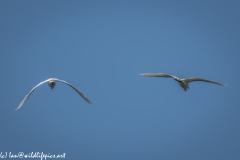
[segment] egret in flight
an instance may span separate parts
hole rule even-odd
[[[188,87],[188,83],[190,82],[199,81],[207,82],[220,85],[222,86],[226,86],[228,85],[221,84],[221,83],[210,80],[205,79],[201,78],[193,77],[195,78],[182,79],[172,75],[163,73],[143,73],[139,75],[142,75],[140,76],[155,77],[159,77],[172,78],[177,81],[180,86],[186,91],[188,90],[186,89],[191,89]]]
[[[50,88],[53,89],[55,87],[56,83],[56,82],[60,82],[64,83],[68,85],[78,93],[87,103],[92,104],[90,100],[80,91],[71,84],[65,81],[54,78],[50,78],[40,83],[33,88],[25,97],[20,104],[16,109],[16,110],[20,109],[27,100],[34,90],[41,85],[47,82]]]

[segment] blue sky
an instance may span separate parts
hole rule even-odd
[[[66,153],[66,159],[97,160],[134,160],[154,160],[158,159],[173,160],[179,159],[188,160],[216,159],[221,160],[229,159],[233,160],[240,159],[240,129],[239,125],[240,99],[239,71],[240,65],[240,24],[239,20],[240,10],[238,1],[108,1],[29,1],[13,1],[1,0],[0,5],[0,54],[1,90],[0,110],[1,114],[0,119],[1,133],[0,152],[41,152],[55,154]],[[226,87],[200,82],[190,83],[190,89],[186,92],[172,79],[142,77],[137,74],[146,72],[172,74],[181,78],[200,77],[217,81],[230,85]],[[40,82],[52,77],[64,80],[72,84],[80,90],[92,101],[93,105],[87,104],[76,92],[66,85],[59,82],[52,91],[46,83],[36,89],[21,109],[15,112],[15,109],[30,90]]]

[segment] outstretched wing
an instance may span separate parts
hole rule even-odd
[[[16,110],[20,109],[27,100],[32,93],[36,88],[44,83],[48,82],[49,79],[46,80],[42,82],[41,82],[32,89],[25,97],[20,104],[15,110]]]
[[[59,82],[60,82],[64,83],[68,85],[76,91],[84,100],[90,104],[92,104],[90,100],[80,91],[71,84],[65,81],[57,79],[53,79],[55,80]]]
[[[160,77],[169,78],[173,78],[180,79],[177,77],[169,74],[161,73],[143,73],[139,75],[142,75],[140,76],[154,77]]]
[[[207,82],[220,85],[223,86],[227,86],[227,84],[225,85],[226,84],[221,84],[221,83],[210,80],[205,79],[201,78],[193,77],[195,78],[189,78],[184,80],[187,82],[187,83],[196,81],[200,81]]]

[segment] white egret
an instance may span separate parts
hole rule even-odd
[[[188,84],[189,82],[200,81],[207,82],[220,85],[222,86],[226,86],[228,85],[221,84],[221,83],[210,80],[205,79],[201,78],[193,77],[195,78],[182,79],[172,75],[163,73],[144,73],[140,74],[141,76],[154,77],[159,77],[172,78],[177,81],[182,88],[186,91],[187,91],[188,87],[189,89]]]
[[[40,83],[33,88],[25,97],[20,104],[16,109],[16,110],[20,109],[27,100],[34,90],[41,85],[47,82],[50,88],[53,89],[55,87],[56,83],[56,82],[60,82],[64,83],[68,85],[76,91],[84,100],[90,104],[92,104],[90,100],[80,91],[76,89],[73,85],[65,81],[54,78],[50,78]]]

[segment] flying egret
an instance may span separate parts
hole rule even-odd
[[[172,75],[163,73],[143,73],[139,75],[142,75],[140,76],[155,77],[159,77],[172,78],[177,81],[182,88],[186,91],[187,91],[188,87],[189,89],[188,84],[189,82],[200,81],[208,82],[210,83],[217,84],[222,86],[226,86],[228,85],[221,84],[221,83],[210,80],[205,79],[201,78],[193,77],[195,78],[182,79]]]
[[[53,89],[55,87],[56,83],[56,82],[60,82],[64,83],[68,85],[76,91],[84,100],[90,104],[92,104],[90,100],[80,91],[76,89],[73,85],[65,81],[54,78],[50,78],[40,83],[33,88],[25,97],[20,104],[16,109],[16,110],[20,109],[27,100],[34,90],[41,85],[47,82],[50,88]]]

